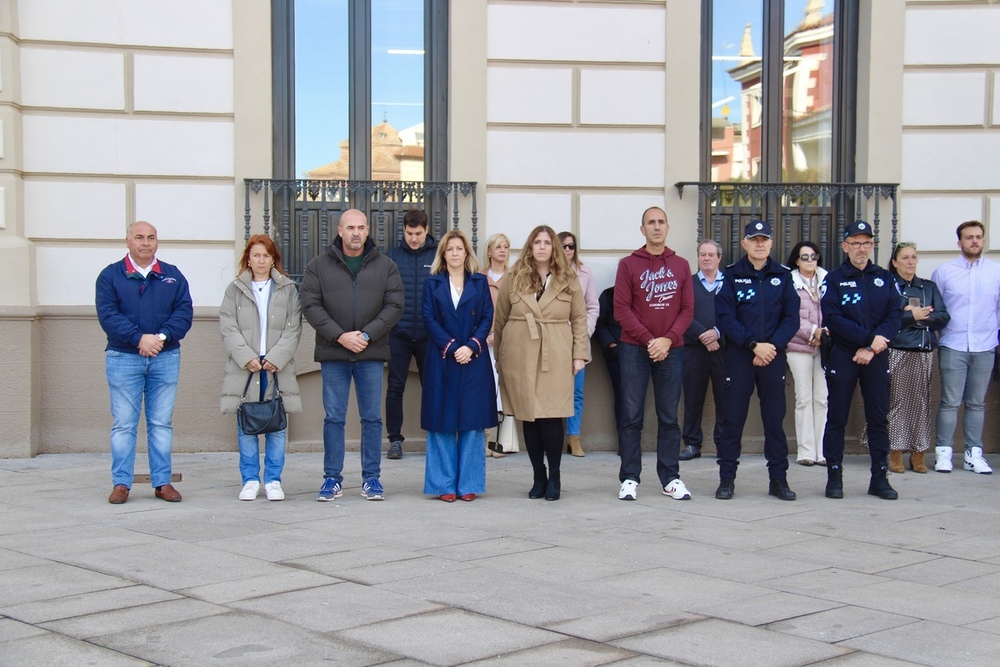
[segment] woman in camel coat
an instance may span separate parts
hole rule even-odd
[[[494,323],[494,338],[504,413],[513,415],[523,422],[524,442],[533,466],[534,482],[528,498],[559,499],[561,485],[559,468],[564,437],[564,418],[574,415],[574,376],[590,359],[586,306],[583,292],[561,249],[555,253],[556,233],[550,227],[540,226],[533,229],[517,262],[506,279],[498,297]],[[546,458],[549,464],[548,475],[545,466]]]

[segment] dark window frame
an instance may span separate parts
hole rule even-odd
[[[424,0],[424,19],[425,47],[424,65],[425,181],[445,181],[449,180],[448,159],[448,95],[449,13],[448,0]],[[294,179],[295,131],[295,23],[294,0],[272,0],[271,8],[272,84],[272,125],[273,179]],[[350,168],[351,180],[369,180],[371,159],[371,0],[348,0],[349,45],[349,104]]]

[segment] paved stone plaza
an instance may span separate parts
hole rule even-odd
[[[236,453],[174,456],[184,502],[171,505],[155,499],[148,485],[136,485],[126,506],[109,505],[109,458],[105,455],[51,455],[0,462],[0,665],[378,665],[643,666],[647,665],[885,667],[896,665],[995,666],[1000,638],[1000,477],[965,472],[892,475],[901,500],[889,503],[867,495],[867,458],[850,457],[845,466],[845,500],[824,499],[825,468],[791,466],[790,482],[800,499],[786,503],[767,496],[763,457],[744,458],[733,501],[715,501],[716,465],[710,457],[682,464],[682,475],[694,498],[678,502],[660,494],[650,453],[637,503],[617,500],[617,457],[605,452],[564,459],[562,501],[527,500],[531,477],[525,453],[487,461],[489,493],[473,502],[448,504],[421,495],[424,459],[420,453],[383,463],[384,503],[361,498],[358,453],[348,453],[344,496],[331,504],[314,501],[323,468],[320,454],[289,454],[284,475],[285,502],[240,502]]]

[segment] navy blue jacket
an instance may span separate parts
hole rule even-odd
[[[883,336],[891,341],[900,330],[903,310],[902,299],[894,278],[889,271],[869,262],[862,271],[846,260],[842,264],[828,273],[820,289],[823,324],[829,330],[834,346],[853,354],[859,349],[869,346],[877,334]]]
[[[453,304],[447,271],[428,277],[425,282],[422,303],[423,318],[429,338],[423,367],[421,426],[426,431],[453,433],[490,428],[497,424],[495,383],[486,341],[493,324],[494,312],[492,299],[486,276],[478,273],[468,274],[457,308]],[[474,352],[471,361],[463,366],[454,359],[454,352],[465,344]]]
[[[396,247],[387,250],[386,255],[396,263],[404,288],[405,297],[402,316],[391,332],[394,335],[406,338],[413,341],[423,341],[428,338],[424,327],[422,313],[422,303],[425,280],[429,277],[431,268],[437,249],[437,242],[429,233],[422,247],[415,252],[403,241]]]
[[[124,258],[101,271],[96,282],[96,304],[99,321],[108,338],[107,349],[139,355],[138,345],[142,335],[164,333],[167,337],[163,350],[178,349],[181,340],[192,327],[193,309],[187,280],[175,266],[157,259],[146,278],[132,268],[131,272]]]
[[[745,256],[724,270],[725,279],[719,292],[715,298],[716,325],[730,344],[749,349],[753,342],[767,342],[773,344],[779,351],[783,351],[798,330],[800,300],[794,288],[790,270],[786,267],[770,258],[759,272],[755,268]]]

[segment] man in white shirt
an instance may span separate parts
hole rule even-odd
[[[978,221],[967,221],[958,226],[957,233],[961,256],[937,268],[932,275],[932,281],[938,286],[951,317],[950,323],[941,331],[940,350],[941,400],[937,416],[936,455],[935,471],[948,473],[952,470],[952,445],[959,407],[964,403],[964,468],[978,474],[990,474],[992,470],[983,455],[982,434],[984,419],[984,404],[993,366],[1000,325],[1000,264],[981,257],[984,246],[984,225]]]

